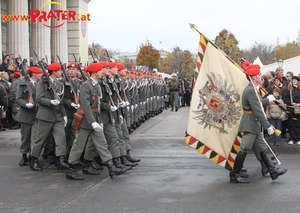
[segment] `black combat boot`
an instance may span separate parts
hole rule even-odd
[[[97,164],[99,164],[101,166],[106,166],[108,165],[104,163],[100,157],[101,156],[98,156],[94,158],[95,162],[97,162]]]
[[[246,152],[242,152],[240,151],[237,155],[235,159],[234,165],[233,172],[230,172],[230,182],[233,183],[249,183],[249,180],[240,176],[241,169],[243,165],[247,154]]]
[[[22,158],[20,162],[19,161],[19,166],[25,166],[28,161],[27,156],[27,154],[22,154]]]
[[[112,179],[116,176],[122,174],[120,169],[116,168],[114,164],[113,165],[112,161],[109,161],[106,165],[108,169],[109,173],[109,175]]]
[[[175,110],[177,112],[179,108],[177,106]]]
[[[174,111],[174,108],[172,106],[171,111]]]
[[[30,169],[33,171],[42,171],[42,163],[41,165],[38,161],[38,158],[33,156],[32,155],[32,159],[30,163]]]
[[[127,150],[127,156],[126,156],[128,161],[133,162],[131,163],[136,163],[141,161],[141,159],[136,159],[131,156],[130,151],[131,150]]]
[[[52,150],[51,152],[48,147],[45,147],[43,151],[42,156],[45,160],[46,159],[49,157],[54,155],[54,151]]]
[[[72,164],[69,164],[69,169],[66,174],[66,178],[70,180],[84,180],[84,177],[83,177],[76,172],[76,165]]]
[[[130,167],[128,167],[122,164],[121,165],[120,158],[113,158],[113,164],[114,164],[116,168],[120,169],[120,174],[124,173],[130,169],[132,168]]]
[[[261,160],[260,159],[261,166],[261,170],[262,176],[266,177],[269,176],[270,176],[269,171],[267,167],[263,161]]]
[[[273,181],[274,180],[276,179],[281,175],[282,175],[286,173],[287,169],[283,169],[277,168],[275,167],[273,162],[270,156],[267,152],[268,151],[264,151],[260,153],[261,155],[262,160],[268,169],[271,177]]]
[[[126,165],[124,166],[130,167],[130,168],[138,165],[138,163],[133,163],[129,161],[128,161],[126,156],[122,156],[120,157],[121,163],[121,164]]]
[[[62,155],[62,156],[57,157],[57,161],[56,165],[58,170],[63,170],[67,169],[67,170],[69,169],[69,165],[65,162],[65,156]]]
[[[96,170],[103,170],[104,169],[102,165],[98,164],[94,159],[91,163],[91,166]]]
[[[79,160],[77,164],[75,165],[78,167],[84,168],[85,167],[85,163],[80,160]]]
[[[100,171],[94,169],[91,164],[92,161],[87,161],[86,159],[85,163],[86,162],[85,166],[82,170],[82,173],[85,174],[96,175],[100,175]]]

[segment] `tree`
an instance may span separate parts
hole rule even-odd
[[[300,49],[299,45],[295,42],[294,41],[291,43],[287,43],[286,45],[282,46],[277,46],[274,55],[276,60],[283,59],[283,60],[297,56],[299,56],[300,54]]]
[[[159,71],[164,73],[171,74],[173,73],[173,69],[172,71],[171,65],[173,58],[173,54],[171,53],[169,54],[164,58],[161,58],[160,60]]]
[[[242,56],[242,52],[239,48],[238,46],[238,42],[235,37],[231,32],[226,29],[223,29],[215,39],[215,43],[219,48],[223,50],[223,52],[227,54],[231,59],[238,63],[239,63],[240,60]]]
[[[147,42],[146,44],[142,44],[141,43],[140,50],[137,57],[136,62],[137,65],[145,66],[149,67],[149,70],[159,67],[160,56],[159,51],[154,48],[151,43]]]
[[[260,43],[259,44],[255,43],[249,48],[251,49],[242,50],[243,54],[243,58],[244,56],[248,61],[252,63],[257,57],[259,57],[262,63],[265,65],[272,63],[275,61],[274,58],[274,46],[270,44]]]

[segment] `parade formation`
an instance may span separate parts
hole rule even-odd
[[[48,65],[39,60],[37,64],[30,66],[24,62],[17,65],[13,73],[19,73],[21,78],[16,81],[16,92],[15,99],[17,112],[14,121],[20,125],[21,139],[20,151],[22,155],[18,166],[29,166],[32,171],[42,171],[46,168],[40,163],[39,158],[50,158],[50,164],[54,164],[58,170],[66,172],[66,178],[73,180],[84,180],[83,176],[78,173],[78,168],[82,169],[82,174],[99,175],[103,167],[107,167],[111,178],[124,173],[139,164],[140,160],[131,156],[131,150],[129,134],[150,118],[162,112],[164,108],[163,101],[167,94],[167,86],[161,75],[154,72],[140,72],[132,70],[126,70],[123,64],[110,61],[95,61],[86,67],[75,61],[64,65],[57,56],[58,62],[54,61]],[[1,103],[5,112],[8,106],[6,98],[6,103]],[[21,73],[25,74],[23,78]]]

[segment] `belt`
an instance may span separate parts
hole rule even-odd
[[[97,108],[91,108],[91,111],[95,113],[98,113],[99,112]]]
[[[246,114],[253,114],[255,113],[251,110],[243,110],[243,113]]]

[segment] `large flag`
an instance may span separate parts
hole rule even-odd
[[[196,64],[196,70],[198,74],[197,80],[193,91],[187,130],[188,135],[186,139],[186,143],[211,160],[221,166],[231,171],[233,170],[234,162],[236,155],[240,148],[241,137],[238,134],[238,128],[242,114],[241,96],[244,89],[249,83],[244,73],[238,64],[233,61],[221,50],[216,46],[206,37],[200,33],[199,49]]]

